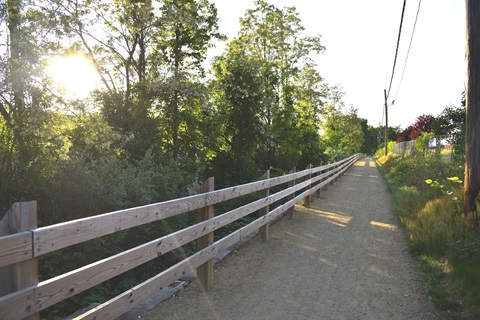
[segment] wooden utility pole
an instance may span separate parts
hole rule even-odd
[[[387,98],[387,94],[386,89],[384,89],[385,107],[385,156],[387,156],[388,152],[388,115]]]
[[[466,0],[466,47],[467,69],[466,105],[465,160],[464,197],[464,214],[469,217],[477,217],[476,199],[480,191],[480,107],[480,1],[476,0]]]

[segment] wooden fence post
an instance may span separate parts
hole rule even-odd
[[[337,174],[337,175],[335,179],[334,178],[335,183],[338,179],[339,177],[338,170],[336,174]],[[338,169],[340,165],[336,164],[338,165],[335,165],[335,169]]]
[[[267,241],[268,239],[269,226],[268,222],[262,226],[259,230],[260,236],[262,241]],[[265,189],[260,191],[260,198],[264,198],[269,196],[270,192],[269,187]],[[259,217],[266,215],[269,211],[269,206],[267,206],[259,210]],[[266,180],[270,179],[270,170],[267,170],[260,178],[260,180]]]
[[[332,185],[333,187],[334,183],[334,182],[336,178],[334,179],[332,179],[330,183],[330,185]],[[329,170],[333,171],[336,167],[335,165]]]
[[[289,218],[290,220],[293,219],[294,208],[293,206],[289,209],[288,210]],[[295,186],[295,179],[291,180],[293,181],[288,182],[288,186],[289,188]],[[288,196],[287,200],[289,201],[295,198],[295,192]],[[297,172],[296,171],[296,167],[293,167],[289,172],[289,174]]]
[[[306,208],[310,208],[311,204],[311,195],[307,195],[305,199],[305,206]],[[312,177],[311,173],[305,177],[306,180],[310,180]],[[311,181],[310,183],[306,188],[306,190],[310,190],[311,188]],[[312,168],[312,166],[313,165],[309,164],[306,169],[308,169],[307,170]]]
[[[326,184],[325,185],[323,190],[325,191],[329,190],[328,189],[329,184],[328,183]],[[327,168],[327,169],[323,171],[326,172],[327,172],[331,169]],[[330,165],[330,161],[326,164]],[[326,179],[328,179],[327,177]]]
[[[38,284],[38,258],[32,258],[32,259],[20,262],[0,268],[0,281],[2,285],[0,287],[0,296],[2,296],[23,289],[32,285]],[[0,236],[8,235],[31,230],[37,228],[37,201],[31,201],[27,202],[15,202],[0,222]],[[40,319],[40,313],[34,313],[23,319],[34,320]],[[34,311],[33,308],[34,297],[30,297],[31,305],[31,310]]]
[[[318,188],[317,191],[317,197],[320,197],[321,192],[321,188]],[[316,175],[320,175],[323,174],[323,170],[322,170]],[[321,184],[323,180],[323,178],[319,180],[318,183],[319,184]],[[321,162],[320,165],[321,167],[323,164],[323,162]]]
[[[197,268],[197,279],[201,287],[204,291],[208,291],[212,288],[213,284],[213,259],[211,259],[202,265]],[[210,205],[203,208],[199,209],[198,214],[198,222],[201,222],[210,219],[214,217],[214,206]],[[197,242],[198,246],[198,250],[202,250],[212,244],[214,239],[214,234],[215,233],[211,232],[199,238]],[[206,193],[214,190],[214,177],[209,177],[204,183],[200,190],[201,193]]]

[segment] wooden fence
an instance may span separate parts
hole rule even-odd
[[[15,203],[0,223],[0,277],[2,289],[9,290],[0,297],[0,319],[38,319],[40,311],[136,267],[197,239],[199,248],[197,252],[160,273],[76,318],[81,319],[115,319],[191,271],[197,270],[197,279],[205,290],[209,290],[213,282],[213,257],[259,228],[262,239],[268,240],[268,223],[289,211],[293,214],[293,206],[305,198],[305,206],[310,206],[310,196],[334,181],[363,155],[358,154],[337,162],[304,170],[273,178],[268,170],[259,181],[213,191],[213,178],[208,178],[199,194],[154,204],[117,211],[39,228],[36,224],[36,202]],[[37,257],[47,253],[123,230],[171,217],[198,209],[198,223],[112,256],[42,282],[38,282]],[[255,192],[259,193],[260,199],[214,217],[213,205]],[[213,243],[213,231],[255,212],[259,213],[259,218]],[[269,211],[269,206],[283,199],[287,202]],[[285,188],[275,193],[270,193],[271,188],[287,184]]]

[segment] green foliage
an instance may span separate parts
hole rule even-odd
[[[365,119],[361,119],[361,124],[364,138],[364,142],[360,150],[361,153],[365,154],[370,155],[374,154],[377,150],[377,129],[372,126],[369,126],[367,120]]]
[[[453,145],[453,155],[455,160],[462,162],[465,154],[465,119],[466,115],[465,102],[465,98],[463,93],[461,105],[458,107],[452,105],[445,107],[441,114],[436,119],[433,125],[434,132],[438,136],[444,137]]]
[[[434,136],[434,132],[423,132],[415,141],[415,156],[419,157],[423,157],[426,156],[429,150],[429,144],[431,140]]]
[[[210,82],[211,95],[216,108],[214,119],[215,136],[219,137],[215,156],[212,160],[209,174],[218,177],[217,183],[220,187],[255,180],[258,176],[258,170],[255,163],[256,149],[262,134],[261,129],[262,125],[260,115],[262,99],[262,81],[259,76],[260,66],[252,57],[247,56],[243,50],[236,42],[232,42],[229,47],[228,52],[216,58],[213,69],[216,79]]]
[[[431,187],[440,189],[441,193],[444,195],[452,195],[453,193],[452,189],[456,188],[455,184],[461,184],[464,182],[461,180],[456,176],[455,177],[451,177],[447,178],[447,181],[449,185],[442,184],[439,182],[435,180],[429,179],[425,180],[426,184],[431,186]],[[452,199],[456,201],[459,199],[455,197]]]
[[[421,263],[420,265],[426,278],[428,286],[428,292],[432,298],[433,302],[437,308],[447,313],[451,317],[450,313],[453,311],[461,313],[462,309],[462,306],[460,302],[451,298],[450,289],[441,284],[447,282],[447,274],[449,271],[449,267],[447,263],[425,256],[421,256],[419,259]],[[455,314],[452,319],[456,319]]]
[[[382,173],[392,194],[394,209],[400,220],[407,230],[411,251],[421,259],[422,265],[427,272],[427,276],[429,283],[429,289],[435,303],[443,310],[453,313],[460,312],[468,317],[477,318],[480,314],[480,252],[480,231],[476,222],[465,219],[463,215],[462,200],[463,194],[462,181],[458,178],[462,173],[462,167],[449,163],[444,162],[435,157],[402,158],[397,156],[391,155],[377,159]],[[469,308],[468,313],[460,309],[459,299],[466,301]],[[448,286],[440,285],[439,281],[443,282],[448,281]]]
[[[355,153],[360,152],[364,143],[364,133],[362,125],[363,119],[359,118],[357,114],[358,110],[352,107],[344,113],[344,106],[343,99],[344,93],[339,85],[330,88],[328,96],[329,99],[325,108],[323,116],[325,120],[322,127],[324,133],[323,137],[325,141],[326,147],[325,153],[329,156],[329,161],[336,161]]]
[[[157,202],[180,196],[192,182],[191,178],[182,174],[182,168],[173,162],[164,161],[160,163],[151,152],[147,152],[143,158],[133,163],[124,160],[114,155],[106,156],[93,161],[87,161],[82,157],[76,157],[61,163],[57,169],[55,174],[50,180],[47,188],[41,191],[46,195],[45,202],[39,201],[39,219],[42,225],[47,225],[125,208]]]
[[[255,8],[247,11],[244,17],[240,19],[241,28],[238,36],[235,40],[237,48],[242,48],[247,55],[258,63],[258,75],[261,80],[262,98],[261,108],[259,114],[262,125],[262,139],[260,139],[256,157],[256,163],[263,171],[271,166],[288,170],[297,164],[304,155],[296,147],[301,144],[303,138],[308,138],[307,146],[317,142],[318,125],[316,121],[322,104],[323,88],[320,84],[322,79],[315,70],[310,54],[323,52],[324,48],[320,42],[320,37],[303,36],[304,29],[294,7],[278,8],[264,1],[258,0],[255,4]]]

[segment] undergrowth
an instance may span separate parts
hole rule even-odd
[[[394,211],[407,232],[411,252],[419,261],[426,278],[432,300],[445,317],[452,319],[480,319],[480,231],[478,220],[468,222],[462,215],[463,191],[460,179],[463,178],[463,167],[458,165],[445,162],[435,156],[412,158],[389,155],[377,158],[377,164],[392,195]]]

